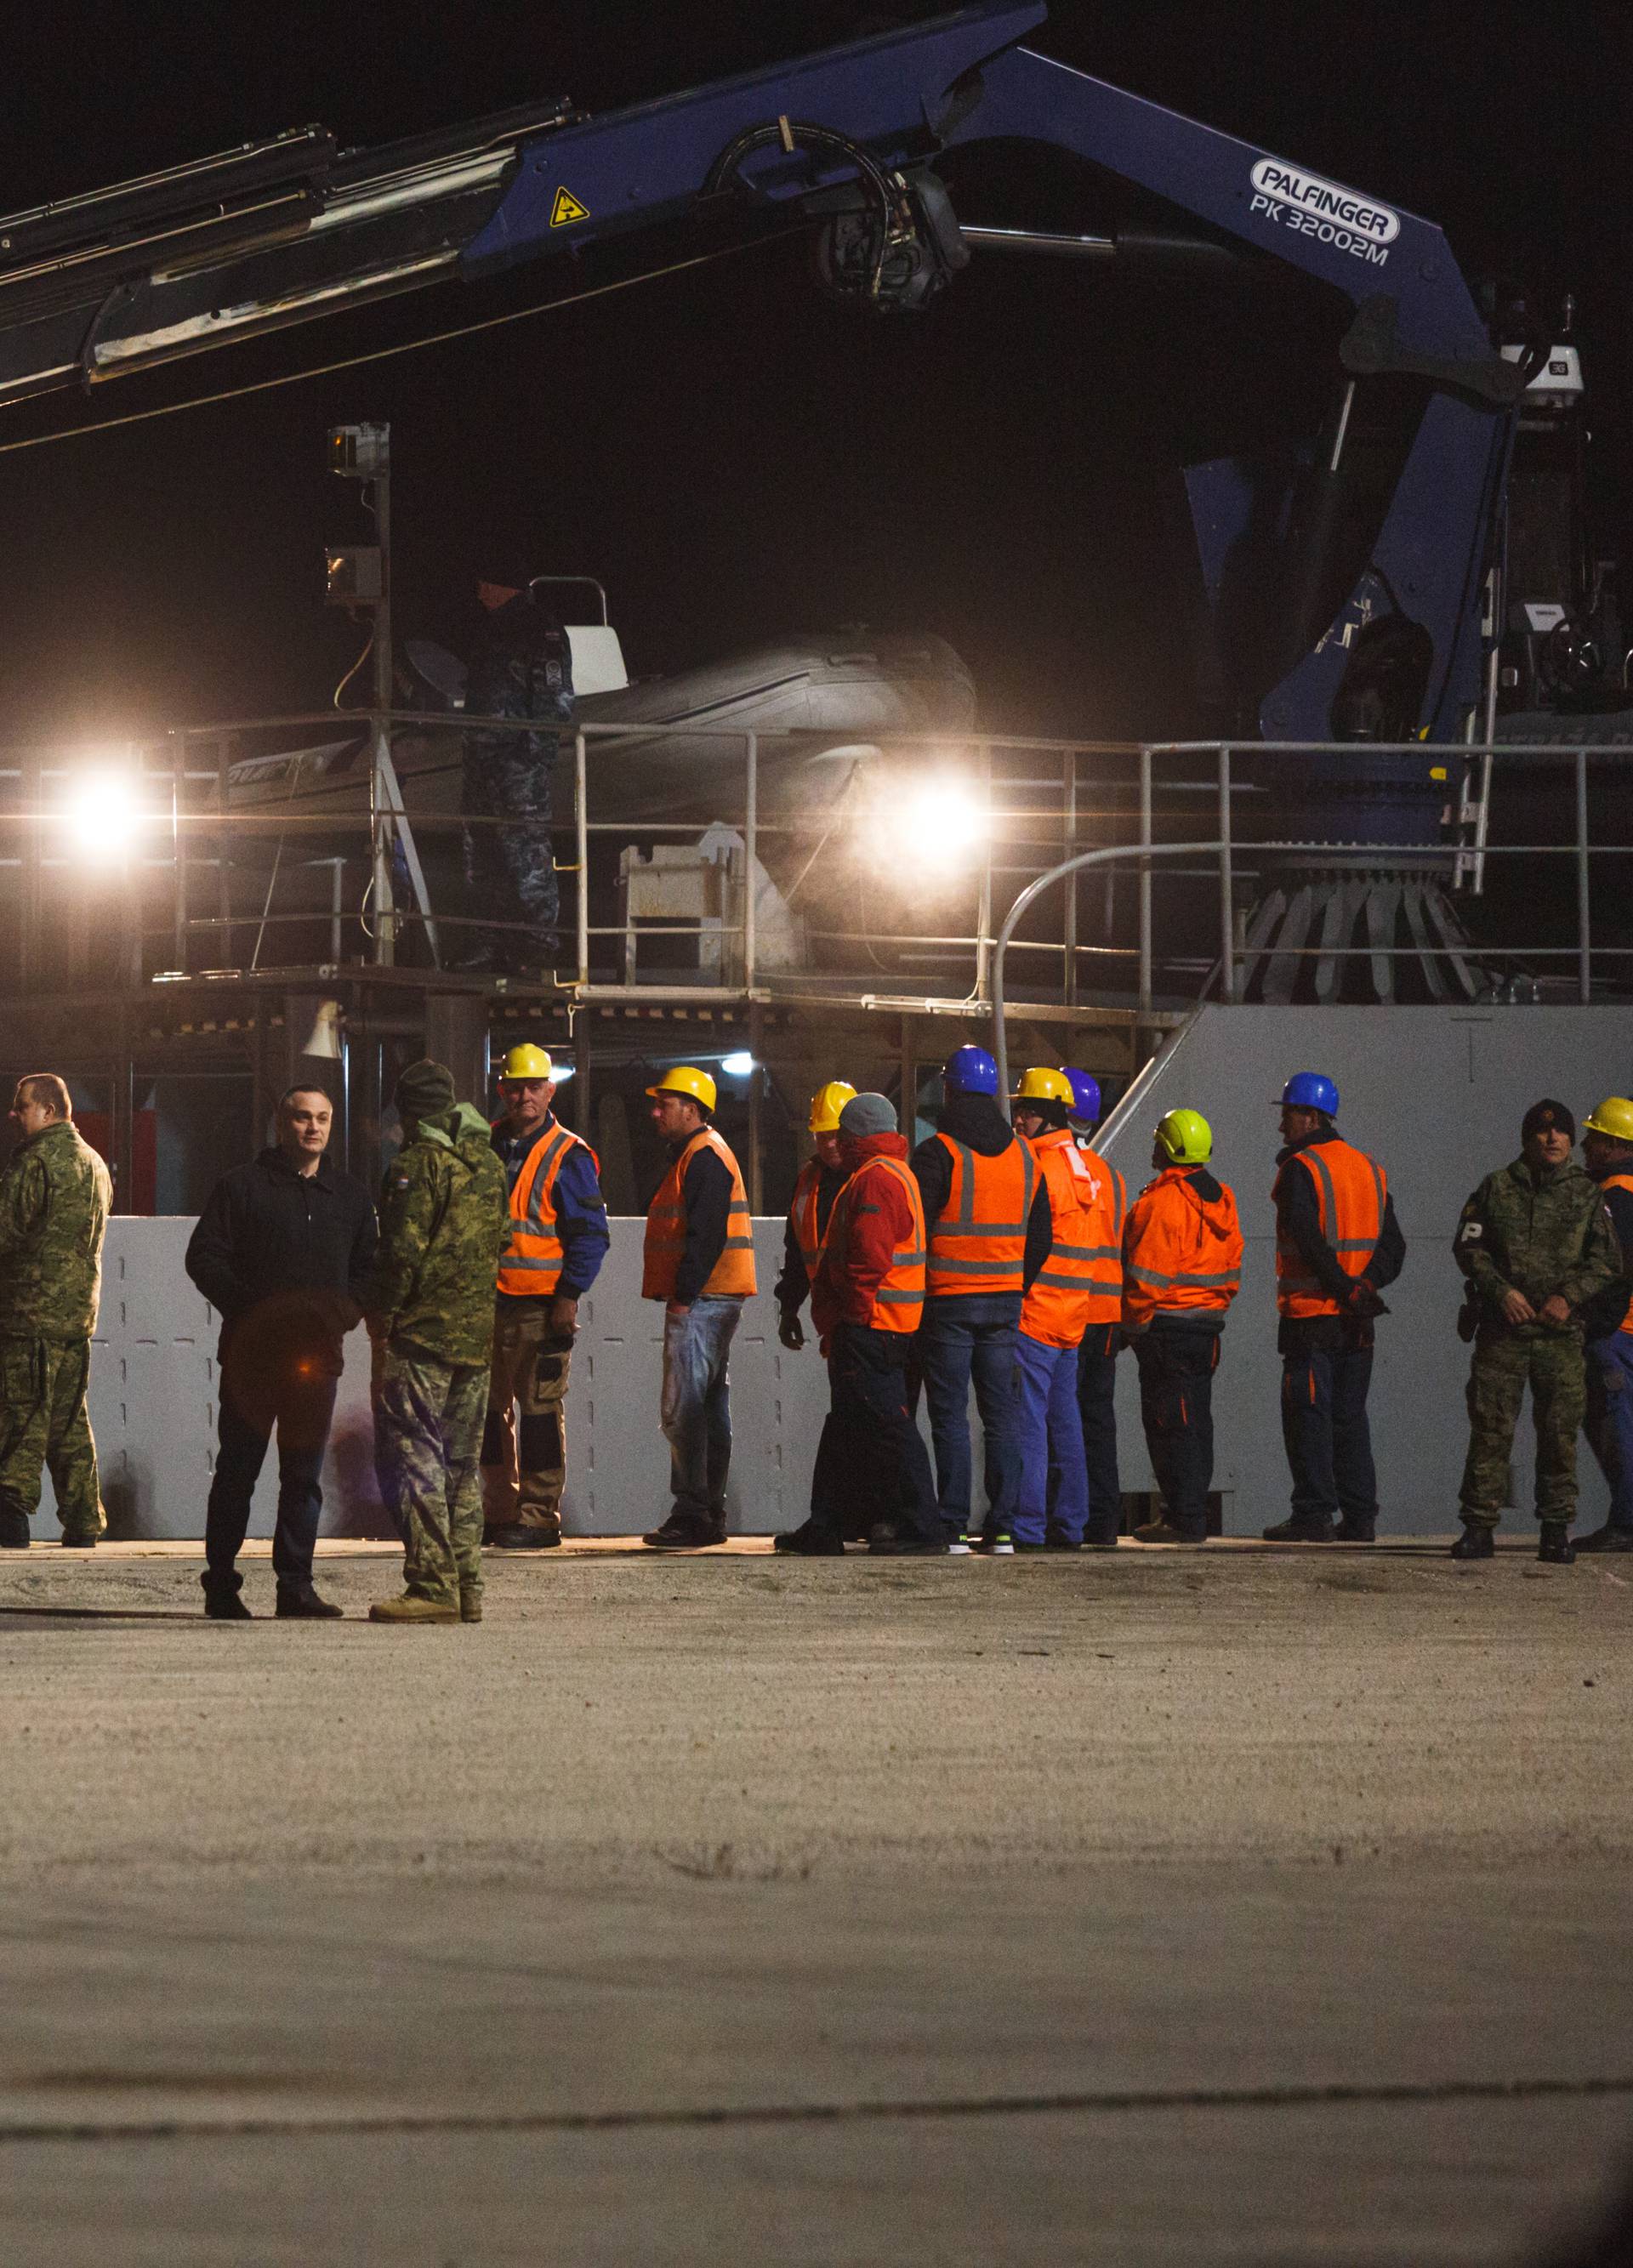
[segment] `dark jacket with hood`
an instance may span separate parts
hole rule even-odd
[[[506,1175],[492,1148],[489,1123],[473,1107],[457,1102],[450,1111],[411,1123],[403,1148],[383,1178],[380,1206],[381,1241],[363,1300],[373,1329],[397,1344],[457,1366],[483,1366],[490,1360],[495,1318],[494,1285],[499,1258],[509,1238]]]
[[[992,1096],[962,1094],[948,1097],[940,1114],[939,1130],[982,1156],[997,1157],[1020,1138]],[[923,1199],[927,1235],[940,1218],[950,1194],[953,1159],[938,1136],[929,1138],[913,1152],[911,1165]],[[1029,1289],[1047,1259],[1053,1242],[1053,1221],[1046,1186],[1039,1174],[1028,1221],[1023,1273],[1023,1290]],[[1020,1294],[967,1295],[980,1300],[1013,1297],[1018,1316]]]

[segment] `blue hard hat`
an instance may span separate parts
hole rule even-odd
[[[1097,1124],[1101,1116],[1101,1096],[1098,1082],[1090,1073],[1067,1065],[1063,1072],[1073,1094],[1072,1116]]]
[[[1340,1106],[1339,1091],[1334,1082],[1323,1073],[1303,1071],[1291,1076],[1285,1084],[1280,1100],[1281,1106],[1312,1109],[1336,1117]]]
[[[942,1077],[947,1086],[956,1093],[984,1094],[995,1097],[1000,1090],[995,1058],[988,1051],[972,1044],[967,1044],[956,1049],[943,1066]]]

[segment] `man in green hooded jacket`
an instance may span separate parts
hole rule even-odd
[[[381,1241],[362,1305],[381,1355],[375,1410],[377,1458],[405,1533],[405,1594],[371,1607],[371,1620],[391,1623],[442,1623],[481,1620],[483,1510],[479,1469],[494,1323],[493,1286],[499,1257],[508,1238],[506,1182],[483,1114],[454,1099],[454,1078],[443,1065],[422,1059],[403,1071],[395,1095],[403,1125],[403,1146],[384,1176],[380,1204]]]
[[[98,1315],[102,1248],[112,1200],[107,1166],[73,1126],[69,1088],[55,1074],[35,1073],[20,1079],[9,1116],[20,1138],[0,1182],[0,1546],[26,1549],[41,1491],[42,1468],[51,1473],[64,1546],[92,1547],[105,1528],[95,1449],[85,1406],[91,1340]]]
[[[1568,1530],[1577,1510],[1576,1442],[1585,1407],[1584,1307],[1621,1272],[1620,1250],[1600,1188],[1572,1160],[1576,1123],[1566,1104],[1546,1098],[1526,1112],[1520,1158],[1486,1178],[1465,1204],[1452,1249],[1468,1285],[1474,1345],[1467,1396],[1472,1433],[1460,1490],[1463,1535],[1452,1549],[1457,1559],[1489,1558],[1505,1496],[1514,1431],[1527,1383],[1531,1388],[1536,1437],[1536,1513],[1540,1526],[1539,1559],[1563,1565],[1575,1558]]]

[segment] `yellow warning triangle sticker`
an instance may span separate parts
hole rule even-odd
[[[551,228],[558,228],[587,219],[590,217],[588,209],[565,187],[558,187],[552,209],[550,224]]]

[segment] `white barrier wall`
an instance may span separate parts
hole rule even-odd
[[[1385,1162],[1409,1254],[1380,1325],[1372,1410],[1385,1528],[1402,1534],[1451,1531],[1467,1432],[1464,1396],[1468,1357],[1453,1328],[1462,1285],[1449,1249],[1462,1201],[1484,1174],[1518,1153],[1519,1117],[1531,1100],[1557,1094],[1582,1116],[1604,1094],[1633,1092],[1633,1011],[1610,1008],[1288,1009],[1208,1007],[1155,1061],[1107,1127],[1104,1145],[1136,1191],[1149,1176],[1150,1130],[1163,1111],[1183,1103],[1201,1108],[1215,1126],[1216,1167],[1236,1190],[1247,1241],[1243,1292],[1231,1314],[1216,1388],[1216,1471],[1228,1532],[1250,1534],[1285,1514],[1289,1485],[1281,1447],[1270,1186],[1278,1141],[1274,1099],[1290,1071],[1322,1068],[1341,1085],[1344,1132]],[[191,1220],[120,1219],[110,1228],[102,1321],[92,1361],[91,1405],[115,1532],[150,1536],[200,1536],[213,1457],[216,1320],[182,1270]],[[666,1513],[668,1455],[658,1429],[661,1311],[639,1298],[641,1221],[621,1219],[598,1286],[582,1306],[569,1410],[569,1533],[635,1534]],[[797,1357],[780,1347],[770,1288],[780,1263],[782,1223],[755,1223],[761,1295],[748,1306],[731,1362],[735,1447],[728,1513],[737,1532],[772,1532],[805,1517],[809,1470],[826,1400],[824,1367],[811,1344]],[[326,1534],[389,1534],[373,1476],[366,1339],[352,1334],[325,1480]],[[1132,1358],[1119,1366],[1119,1415],[1124,1490],[1149,1489]],[[1602,1518],[1605,1488],[1585,1446],[1580,1461],[1585,1521]],[[1528,1506],[1533,1454],[1528,1418],[1517,1442],[1513,1493]],[[252,1534],[270,1535],[277,1487],[272,1457],[256,1497]],[[56,1532],[48,1509],[38,1532]]]

